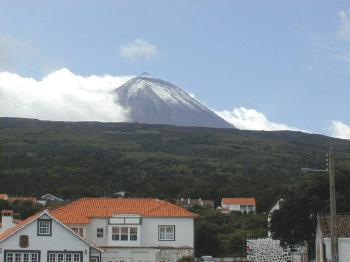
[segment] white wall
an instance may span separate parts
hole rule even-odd
[[[147,247],[156,246],[160,246],[181,247],[185,246],[194,248],[194,218],[142,218],[141,241],[141,246],[149,246]],[[175,225],[175,241],[158,241],[158,225]]]
[[[240,211],[240,205],[236,205],[222,204],[222,208],[226,208],[230,210],[228,211]]]
[[[339,262],[350,262],[350,238],[339,238],[338,240]],[[330,251],[330,238],[326,238],[325,237],[324,242],[326,246],[326,258],[329,259],[331,258]]]
[[[88,240],[98,246],[107,246],[108,244],[108,219],[106,218],[93,218],[88,226],[87,225],[86,237]],[[103,228],[104,230],[104,234],[103,238],[101,238],[97,237],[97,228]]]
[[[108,218],[96,218],[92,219],[90,224],[86,228],[86,238],[91,242],[100,247],[112,246],[119,247],[127,246],[144,247],[156,247],[160,246],[181,247],[185,246],[194,248],[194,218],[151,218],[142,218],[142,222],[141,225],[124,225],[128,227],[138,227],[138,241],[112,241],[111,230],[112,225],[108,225]],[[158,241],[158,225],[175,225],[175,241]],[[104,228],[104,238],[97,238],[96,231],[98,227]]]
[[[137,249],[124,248],[120,249],[115,249],[111,251],[107,251],[103,252],[102,257],[102,262],[110,262],[108,261],[118,262],[122,261],[127,262],[137,261],[138,262],[154,262],[159,261],[159,250],[155,249],[139,248]]]
[[[35,220],[24,228],[18,231],[13,235],[6,239],[0,242],[0,247],[2,250],[2,254],[0,254],[0,262],[4,262],[4,250],[41,250],[41,255],[40,262],[47,262],[47,251],[61,251],[65,250],[74,251],[83,251],[83,262],[89,262],[89,252],[90,248],[89,245],[73,234],[65,229],[62,225],[53,220],[52,221],[52,236],[37,236],[37,221]],[[20,235],[29,235],[29,246],[26,248],[21,248],[19,245],[19,241]],[[42,218],[48,218],[45,214]]]

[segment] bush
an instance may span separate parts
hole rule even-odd
[[[176,262],[195,262],[196,261],[194,257],[192,256],[185,256],[181,258]]]

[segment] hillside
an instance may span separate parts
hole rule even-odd
[[[124,190],[131,196],[141,196],[165,198],[184,197],[212,198],[218,201],[223,196],[257,196],[258,210],[265,210],[285,190],[309,177],[299,172],[300,168],[306,166],[323,168],[326,151],[331,144],[334,148],[336,155],[336,168],[338,173],[350,168],[350,141],[330,138],[325,136],[286,131],[282,132],[243,131],[231,129],[198,128],[140,124],[84,122],[55,122],[13,118],[0,118],[0,133],[2,157],[0,173],[0,191],[12,194],[33,195],[52,193],[67,198],[110,195],[114,192]]]

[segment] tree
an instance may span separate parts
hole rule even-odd
[[[24,219],[40,211],[41,207],[39,204],[35,204],[31,201],[14,201],[12,204],[12,208],[14,211],[15,212],[20,214],[20,218],[23,219]]]
[[[0,210],[11,210],[12,208],[9,202],[5,200],[0,199]]]
[[[317,214],[329,210],[328,199],[329,199],[328,182],[325,176],[321,177],[319,176],[317,179],[313,179],[306,185],[296,188],[287,194],[280,209],[275,211],[272,215],[270,231],[272,232],[273,238],[281,240],[281,245],[291,245],[302,244],[306,241],[309,245],[311,257],[313,254],[314,242],[315,238],[317,219]]]

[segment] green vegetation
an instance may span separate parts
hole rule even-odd
[[[334,147],[336,158],[337,209],[342,212],[349,212],[350,141],[296,132],[264,132],[223,129],[179,127],[141,124],[82,122],[78,123],[41,121],[24,119],[0,118],[0,192],[16,195],[39,196],[46,193],[51,193],[67,199],[73,199],[84,196],[111,196],[116,192],[123,190],[130,196],[147,197],[156,197],[169,200],[182,197],[213,199],[218,204],[223,196],[256,197],[258,213],[266,212],[276,200],[282,197],[286,199],[284,207],[273,216],[273,230],[275,235],[287,243],[296,243],[306,239],[312,248],[315,229],[316,213],[322,211],[328,212],[328,178],[323,174],[300,174],[300,167],[325,168],[325,155],[330,145]],[[266,235],[265,215],[259,215],[253,219],[235,214],[225,217],[213,210],[200,210],[194,210],[202,215],[196,226],[197,238],[196,248],[199,254],[222,255],[240,255],[243,251],[243,242],[245,238],[256,237]]]
[[[24,219],[36,213],[41,210],[42,206],[38,204],[34,204],[33,202],[29,201],[15,201],[11,203],[7,201],[0,199],[0,210],[13,210],[15,214],[15,218],[20,219]]]
[[[256,196],[258,211],[266,211],[290,186],[303,182],[305,175],[300,175],[300,167],[307,166],[324,167],[324,157],[329,145],[333,145],[337,156],[337,168],[350,170],[350,142],[317,135],[311,135],[298,132],[257,132],[226,129],[192,128],[136,124],[87,122],[83,123],[54,122],[20,119],[0,118],[0,135],[2,146],[2,164],[0,191],[15,195],[31,195],[38,196],[47,192],[69,199],[85,196],[107,196],[124,189],[129,196],[158,197],[164,199],[183,197],[214,199],[218,204],[222,196]]]
[[[219,211],[211,208],[205,208],[197,206],[190,211],[200,215],[196,221],[195,228],[196,258],[204,255],[238,257],[245,256],[245,243],[246,239],[265,237],[267,236],[267,214],[244,214],[233,212],[230,214],[223,214]]]
[[[192,256],[186,256],[181,258],[176,262],[194,262],[197,260]]]
[[[329,214],[329,181],[328,174],[323,174],[321,175],[309,175],[308,180],[304,181],[303,185],[294,188],[285,193],[285,200],[282,205],[282,208],[273,214],[271,222],[271,230],[275,238],[281,239],[283,243],[290,245],[297,244],[302,244],[307,241],[312,256],[313,254],[317,220],[317,214],[321,213],[325,213]],[[350,182],[350,170],[338,170],[336,173],[336,188],[337,192],[336,196],[337,200],[337,213],[350,213],[350,208],[349,204],[350,200],[349,188]]]

